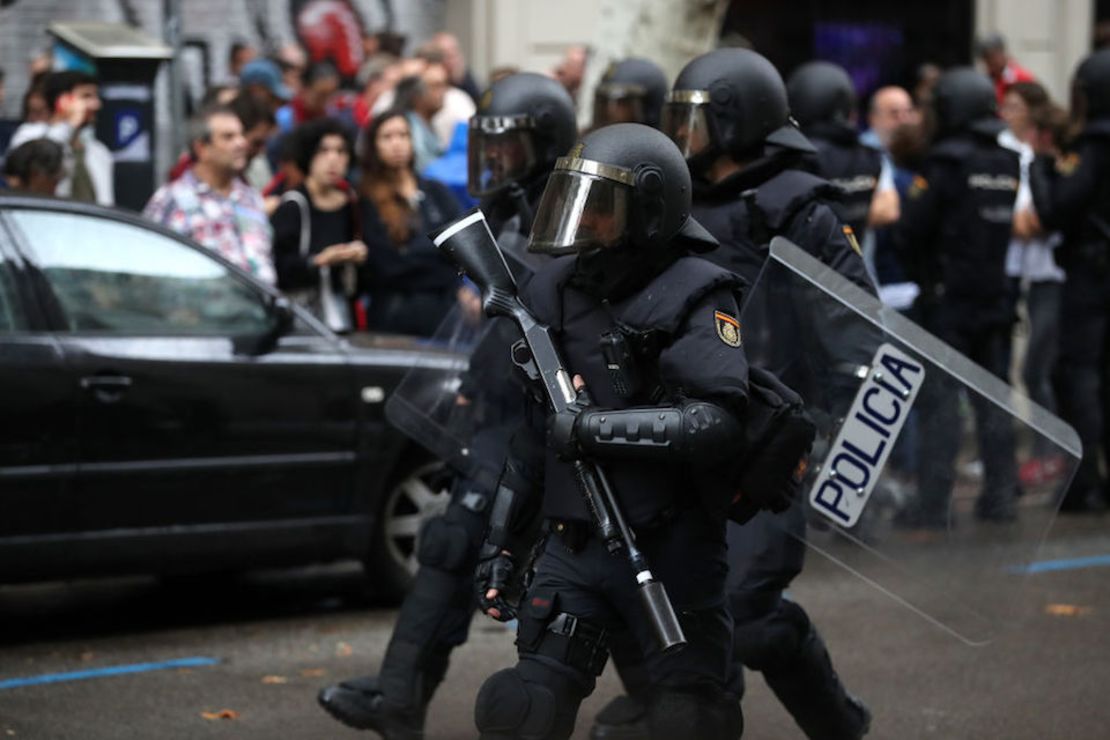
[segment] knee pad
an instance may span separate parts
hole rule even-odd
[[[762,616],[734,624],[733,651],[737,658],[748,668],[763,672],[773,670],[791,662],[795,659],[812,630],[812,626],[804,610],[794,602],[782,599],[774,610]]]
[[[483,737],[521,738],[525,740],[547,738],[554,727],[557,706],[555,694],[551,689],[541,684],[526,680],[516,667],[497,672],[485,681],[478,694],[475,707],[475,724]]]
[[[420,534],[417,558],[420,565],[439,569],[454,573],[460,571],[470,559],[470,552],[477,549],[470,541],[470,536],[466,528],[461,524],[451,520],[444,514],[429,520],[423,527]]]

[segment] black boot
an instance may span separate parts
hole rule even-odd
[[[847,692],[832,665],[830,657],[821,637],[812,626],[793,659],[763,671],[765,681],[807,736],[816,740],[858,740],[868,733],[872,715],[861,701]]]
[[[424,736],[424,729],[427,707],[436,689],[443,679],[447,670],[450,648],[436,651],[420,660],[407,654],[408,645],[393,641],[383,664],[383,675],[356,678],[323,688],[318,695],[318,702],[326,711],[342,723],[357,729],[374,730],[388,740],[421,740]]]
[[[375,731],[387,740],[423,740],[424,708],[417,711],[403,711],[387,706],[384,696],[378,688],[377,677],[361,677],[326,687],[318,693],[318,702],[329,714],[342,723],[355,729]]]

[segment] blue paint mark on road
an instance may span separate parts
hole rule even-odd
[[[1011,572],[1022,574],[1033,574],[1090,568],[1095,567],[1110,567],[1110,554],[1105,555],[1042,561],[1032,563],[1027,566],[1017,566],[1010,569]]]
[[[219,664],[219,659],[204,657],[191,657],[159,662],[120,665],[86,670],[7,679],[0,680],[0,690],[29,686],[82,680],[105,677],[141,673],[160,670],[209,666]]]

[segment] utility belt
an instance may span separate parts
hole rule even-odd
[[[550,518],[545,521],[544,529],[547,533],[559,539],[568,550],[573,553],[581,552],[592,539],[597,538],[597,532],[593,524],[587,520]],[[676,503],[662,509],[648,521],[635,524],[634,529],[638,532],[646,532],[672,523],[680,517],[684,511],[698,505],[697,501],[683,506]]]

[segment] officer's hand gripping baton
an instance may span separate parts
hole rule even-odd
[[[576,390],[552,340],[549,328],[536,320],[518,297],[516,283],[480,209],[475,209],[463,217],[431,235],[434,244],[481,289],[483,308],[487,315],[509,317],[519,326],[530,351],[552,411],[561,412],[576,400]],[[687,642],[662,583],[654,579],[643,554],[636,546],[635,539],[603,471],[591,461],[577,459],[574,463],[576,481],[599,534],[611,552],[623,549],[636,575],[641,600],[653,626],[661,651],[667,652],[681,648]]]

